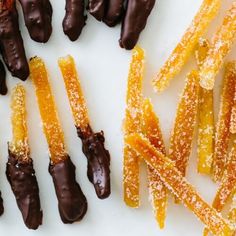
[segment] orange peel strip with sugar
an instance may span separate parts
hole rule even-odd
[[[184,65],[187,61],[198,42],[199,39],[205,32],[210,23],[217,14],[220,7],[221,0],[204,0],[199,10],[193,20],[191,24],[174,50],[168,59],[153,80],[153,84],[154,88],[158,91],[162,91],[168,86],[171,79],[179,73]]]
[[[165,224],[166,214],[168,195],[167,190],[165,186],[156,172],[152,167],[148,166],[148,179],[149,193],[152,204],[155,217],[158,223],[160,228],[163,229]],[[166,155],[166,152],[158,118],[154,112],[153,107],[149,99],[145,99],[143,103],[142,116],[142,123],[143,121],[142,129],[142,133],[148,138],[150,142],[154,147],[165,155]]]
[[[89,121],[87,108],[85,100],[80,83],[76,69],[75,65],[74,60],[71,56],[65,56],[67,57],[60,58],[58,61],[59,66],[61,70],[69,99],[70,104],[75,122],[76,127],[78,127],[83,131],[85,132],[89,124]]]
[[[233,229],[229,223],[221,217],[219,213],[205,202],[190,183],[186,179],[182,174],[175,166],[174,162],[168,158],[160,152],[153,146],[151,144],[148,139],[139,134],[133,134],[125,138],[126,143],[138,153],[147,163],[149,165],[156,170],[157,173],[168,188],[181,200],[183,204],[195,214],[210,230],[214,235],[223,236],[231,236],[235,233]]]
[[[141,114],[142,98],[142,86],[144,66],[144,60],[145,54],[143,50],[139,47],[135,47],[132,52],[132,60],[130,66],[128,78],[127,92],[126,103],[127,105],[125,114],[124,127],[124,131],[125,135],[138,132],[141,130]],[[124,149],[123,172],[123,180],[124,196],[124,200],[127,205],[131,207],[138,207],[140,203],[139,194],[139,159],[137,153],[124,143]]]
[[[232,201],[231,207],[228,215],[228,219],[234,226],[235,228],[236,224],[236,194],[234,194]]]
[[[236,1],[233,1],[231,8],[228,10],[221,26],[213,37],[209,51],[208,55],[203,64],[200,71],[200,85],[204,88],[209,90],[213,89],[216,76],[218,72],[223,64],[223,60],[230,50],[235,41],[236,37]]]
[[[221,181],[225,167],[227,159],[227,153],[229,144],[230,134],[230,123],[232,107],[233,107],[235,88],[235,63],[229,62],[226,67],[225,77],[223,83],[223,88],[221,97],[220,108],[218,119],[216,126],[215,141],[215,148],[213,158],[213,176],[214,180],[218,182]]]
[[[30,68],[30,76],[34,84],[36,93],[43,126],[44,131],[48,144],[50,155],[51,160],[53,164],[59,163],[67,158],[67,155],[65,150],[64,137],[59,121],[55,103],[51,89],[49,84],[47,71],[44,63],[42,59],[38,57],[35,57],[30,60],[29,64]]]
[[[230,131],[232,134],[236,134],[236,82],[235,85],[235,91],[233,105],[231,113],[230,127]],[[232,62],[232,73],[234,74],[235,78],[236,81],[236,61],[232,61],[231,64]]]
[[[177,167],[184,176],[185,174],[187,165],[191,149],[195,126],[198,107],[199,83],[199,76],[197,71],[193,70],[187,77],[186,84],[178,106],[174,126],[170,141],[170,146],[169,157],[175,162]]]
[[[204,174],[210,175],[212,170],[213,155],[214,149],[214,113],[213,94],[213,90],[207,90],[201,87],[199,89],[199,94],[198,121],[199,119],[198,126],[198,172]],[[195,55],[199,69],[206,56],[209,49],[209,41],[205,39],[200,39]]]
[[[229,156],[229,161],[227,165],[226,170],[224,173],[224,175],[221,183],[213,202],[212,206],[219,212],[221,212],[226,204],[227,202],[235,191],[236,189],[236,177],[235,173],[236,167],[236,141],[235,139],[231,150]],[[209,232],[205,227],[203,235],[206,236],[207,236]]]
[[[17,85],[13,90],[11,98],[11,106],[12,114],[11,118],[12,126],[13,137],[12,141],[9,145],[9,149],[19,158],[26,162],[29,158],[29,147],[27,131],[26,117],[25,90],[23,86],[21,85]]]

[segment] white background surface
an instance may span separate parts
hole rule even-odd
[[[111,29],[88,15],[87,25],[78,41],[71,43],[63,33],[61,25],[64,14],[64,0],[51,0],[54,9],[53,20],[53,33],[49,42],[45,45],[38,44],[31,40],[25,27],[20,9],[21,28],[27,54],[29,58],[35,55],[42,56],[46,63],[51,76],[50,80],[59,112],[60,119],[65,133],[65,139],[68,151],[77,168],[77,178],[87,198],[89,206],[87,214],[82,222],[71,225],[65,225],[60,221],[54,189],[48,170],[49,163],[46,140],[42,132],[41,123],[33,87],[30,80],[24,83],[27,90],[27,100],[28,122],[31,152],[39,184],[41,201],[44,215],[43,220],[43,225],[35,232],[26,229],[5,175],[5,164],[7,160],[7,141],[11,140],[11,132],[9,102],[9,95],[0,98],[0,186],[4,200],[5,212],[0,221],[0,235],[19,236],[35,235],[40,236],[54,235],[58,236],[73,235],[88,236],[92,235],[101,236],[140,236],[145,235],[152,236],[156,235],[171,236],[196,236],[201,235],[203,226],[192,213],[187,210],[181,205],[175,205],[170,198],[165,231],[160,231],[156,225],[148,199],[145,166],[142,166],[142,206],[138,209],[130,209],[123,204],[122,195],[122,134],[121,129],[125,106],[126,82],[131,53],[120,48],[118,42],[120,31],[120,26]],[[142,34],[139,43],[146,50],[147,62],[144,89],[145,95],[151,97],[160,120],[167,148],[170,134],[180,93],[184,85],[185,74],[194,66],[193,60],[186,65],[181,73],[164,93],[159,95],[155,94],[150,84],[151,78],[164,62],[178,41],[203,0],[157,0],[155,7],[148,21],[148,25]],[[112,160],[111,164],[112,194],[108,200],[97,200],[93,187],[89,182],[86,175],[86,159],[81,151],[81,143],[77,137],[72,118],[61,75],[57,65],[57,58],[69,54],[74,55],[88,106],[92,125],[95,131],[104,130],[106,138],[106,147],[110,150]],[[201,176],[196,173],[196,151],[195,146],[191,156],[187,177],[196,187],[203,197],[210,203],[215,193],[216,187],[208,177]],[[215,31],[217,25],[221,22],[225,11],[233,0],[223,0],[222,10],[210,29],[211,33]],[[216,111],[218,111],[221,74],[216,85]],[[10,89],[20,81],[8,75],[8,85]],[[236,52],[235,47],[230,57]]]

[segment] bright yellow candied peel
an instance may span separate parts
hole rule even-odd
[[[194,133],[194,129],[196,124],[196,120],[198,108],[199,84],[199,76],[197,71],[193,70],[187,77],[185,87],[178,106],[173,130],[171,136],[170,141],[169,158],[176,162],[176,166],[181,173],[185,175],[187,165],[191,150],[193,137]]]
[[[15,156],[23,161],[28,161],[29,159],[29,147],[27,131],[26,116],[26,106],[25,101],[26,97],[25,90],[23,86],[19,84],[13,89],[11,99],[11,106],[12,114],[11,118],[12,126],[13,137],[12,142],[9,143],[9,148],[11,152],[15,154]]]
[[[221,97],[220,108],[218,119],[216,126],[215,141],[215,147],[213,161],[213,178],[216,182],[220,182],[224,171],[227,160],[227,154],[229,145],[230,137],[230,129],[229,131],[230,125],[231,113],[234,101],[235,85],[235,64],[230,62],[226,66],[225,77],[223,83],[223,88]]]
[[[173,79],[181,70],[187,61],[194,49],[197,44],[199,39],[205,32],[210,23],[217,14],[221,4],[221,0],[204,0],[199,10],[193,20],[191,24],[186,31],[181,40],[176,47],[168,59],[160,70],[155,77],[153,81],[153,85],[156,91],[163,91],[169,84],[171,79]]]
[[[210,175],[212,170],[213,155],[214,149],[214,113],[213,94],[213,90],[207,90],[201,87],[199,89],[199,95],[198,118],[198,172],[204,174]],[[196,50],[195,55],[199,69],[201,67],[202,63],[206,57],[209,49],[209,41],[205,39],[200,39]]]
[[[144,69],[144,59],[145,55],[144,50],[137,46],[132,50],[132,59],[129,71],[127,88],[126,107],[125,117],[124,124],[124,134],[126,135],[142,131],[141,130],[141,118],[142,94],[142,85]],[[140,203],[139,194],[139,159],[137,153],[124,143],[123,175],[123,182],[124,200],[127,205],[131,207],[138,207]]]
[[[213,37],[208,55],[203,64],[200,71],[200,85],[204,88],[209,90],[213,89],[216,76],[218,72],[223,64],[223,60],[230,50],[235,41],[236,37],[236,1],[233,1],[231,8],[228,10],[221,26]]]
[[[150,166],[148,166],[148,179],[149,193],[155,217],[158,223],[160,228],[163,229],[165,225],[166,214],[167,206],[168,195],[167,190],[164,184],[158,175],[157,175],[155,170]],[[166,152],[162,135],[160,127],[159,120],[154,111],[150,99],[145,99],[143,103],[142,116],[142,133],[148,138],[150,142],[154,147],[165,155],[166,155]]]
[[[89,123],[88,113],[86,104],[85,100],[80,83],[78,75],[76,69],[74,60],[71,56],[68,56],[58,59],[58,63],[62,73],[66,89],[70,104],[73,115],[75,122],[76,127],[80,127],[81,131],[86,131],[87,128]]]
[[[40,112],[44,131],[48,144],[50,155],[51,160],[53,164],[59,163],[67,158],[67,155],[65,150],[64,137],[59,121],[55,103],[51,89],[49,84],[47,71],[44,63],[42,59],[38,57],[35,57],[30,60],[29,64],[30,68],[30,76],[34,84],[38,102]]]
[[[149,142],[147,138],[139,134],[133,134],[125,137],[126,142],[131,148],[137,152],[139,156],[143,158],[147,163],[149,165],[156,170],[157,173],[166,186],[177,196],[179,200],[199,218],[209,229],[214,235],[223,236],[232,236],[235,232],[231,225],[225,220],[221,216],[217,211],[206,203],[200,196],[191,184],[183,177],[181,172],[176,168],[174,162],[168,158],[160,152]]]

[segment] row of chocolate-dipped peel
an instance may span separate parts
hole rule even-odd
[[[97,20],[105,22],[109,26],[114,26],[122,21],[121,29],[120,46],[126,49],[132,49],[136,44],[140,34],[145,27],[148,17],[152,10],[156,0],[89,0],[87,8],[91,15],[93,15]],[[26,80],[29,75],[29,68],[25,52],[23,40],[20,32],[18,20],[18,14],[15,0],[2,0],[0,3],[0,50],[4,61],[8,69],[12,75],[22,80]],[[31,38],[37,42],[46,43],[49,39],[52,32],[52,26],[51,22],[53,10],[49,0],[19,0],[22,7],[26,26]],[[74,42],[79,36],[85,24],[87,16],[85,14],[85,0],[66,0],[66,13],[63,22],[63,29],[65,34]],[[5,75],[3,63],[0,62],[1,85],[0,93],[4,95],[7,93],[7,88],[5,84]]]
[[[58,207],[61,219],[65,223],[71,223],[82,220],[87,211],[87,201],[80,186],[76,180],[75,166],[72,161],[66,150],[65,145],[63,132],[61,127],[49,82],[45,64],[41,58],[35,57],[30,60],[30,77],[34,84],[44,131],[48,144],[50,156],[49,172],[52,177],[58,202]],[[17,85],[12,94],[12,100],[11,104],[12,114],[12,123],[13,137],[8,146],[9,154],[6,170],[6,174],[26,226],[30,229],[37,229],[42,223],[42,213],[39,195],[39,189],[33,165],[33,161],[30,156],[29,144],[27,132],[25,99],[26,99],[25,88],[21,85]],[[98,198],[104,199],[110,196],[110,155],[104,145],[105,140],[103,132],[94,133],[91,127],[85,101],[75,67],[74,61],[72,57],[68,56],[60,59],[59,62],[75,123],[76,131],[82,142],[82,148],[83,152],[87,158],[87,173],[89,180],[94,186]],[[0,216],[3,212],[3,202],[0,193]],[[75,101],[74,99],[80,97]]]

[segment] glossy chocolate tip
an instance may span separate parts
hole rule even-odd
[[[6,71],[4,66],[1,60],[0,61],[0,94],[2,95],[6,95],[8,91],[8,89],[6,83]]]
[[[23,41],[19,28],[18,19],[18,14],[15,6],[15,2],[13,0],[13,4],[11,8],[12,9],[8,9],[0,11],[0,49],[5,63],[8,69],[13,76],[17,77],[23,81],[27,79],[29,75],[29,68],[27,59],[25,53]]]
[[[4,211],[3,202],[3,200],[1,196],[1,191],[0,193],[0,216],[3,215]]]
[[[76,169],[69,156],[65,160],[58,163],[49,165],[49,172],[52,176],[57,197],[58,201],[58,206],[61,219],[64,223],[71,223],[82,220],[87,211],[87,201],[79,185],[76,181],[75,173],[75,169]]]
[[[89,0],[88,9],[90,14],[98,20],[98,21],[102,21],[103,18],[105,14],[106,0]]]
[[[24,0],[20,0],[24,15],[25,23],[31,38],[32,39],[37,42],[44,43],[46,43],[49,39],[51,35],[52,31],[52,23],[51,25],[52,18],[52,14],[53,12],[51,4],[49,0],[30,0],[32,1]]]
[[[30,229],[36,230],[42,223],[42,218],[43,214],[42,214],[39,196],[39,190],[38,185],[33,166],[33,162],[30,157],[27,161],[21,160],[9,150],[9,154],[8,161],[6,167],[6,175],[16,199],[17,204],[22,214],[25,225]]]
[[[87,158],[88,163],[87,174],[90,181],[94,186],[98,198],[103,199],[108,198],[111,192],[110,183],[110,156],[109,152],[105,149],[104,144],[105,140],[103,131],[94,134],[90,126],[88,126],[86,131],[82,132],[80,128],[77,127],[77,131],[78,135],[82,141],[82,148],[83,152]]]
[[[71,41],[73,41],[77,40],[81,33],[86,21],[87,17],[84,13],[85,8],[84,4],[84,0],[66,0],[66,6],[65,8],[66,12],[65,16],[63,20],[63,30],[66,36],[67,35]]]

